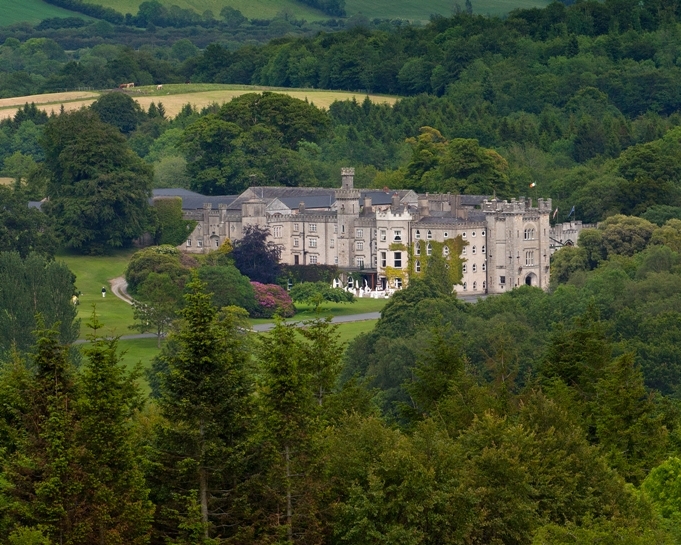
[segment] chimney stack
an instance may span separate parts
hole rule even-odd
[[[372,201],[371,197],[367,196],[365,196],[364,201],[364,210],[368,212],[371,212],[372,210]]]
[[[391,202],[391,206],[394,210],[400,206],[400,198],[399,194],[395,192],[392,196]]]
[[[429,208],[429,203],[428,196],[427,194],[424,196],[419,196],[418,201],[418,205],[419,215],[423,217],[424,216],[429,216],[430,209]]]
[[[299,214],[304,214],[305,212],[305,203],[301,201],[299,204]]]

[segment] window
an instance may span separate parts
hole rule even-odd
[[[477,266],[476,264],[472,264],[472,272],[475,273],[477,272]]]
[[[381,267],[384,268],[387,266],[387,252],[381,252]]]
[[[532,251],[528,251],[526,252],[525,253],[525,265],[528,266],[534,265],[534,252]]]
[[[472,237],[476,237],[476,233],[474,230],[471,234]]]
[[[476,251],[477,249],[475,245],[473,246],[472,247],[472,254],[476,254]]]
[[[484,236],[482,237],[486,236],[486,231],[484,230],[481,231],[481,236]]]
[[[527,240],[534,240],[535,236],[535,229],[533,228],[528,228],[524,229],[524,239]]]
[[[464,274],[467,273],[467,264],[463,264],[462,267],[462,271]]]
[[[394,241],[398,241],[401,242],[402,240],[401,230],[395,230],[394,233]]]
[[[282,226],[274,226],[273,229],[273,237],[276,238],[282,238]]]
[[[432,255],[432,247],[430,243],[428,243],[426,247],[427,253],[428,256]]]
[[[298,237],[294,237],[293,240],[293,247],[299,247],[299,239]]]
[[[356,238],[363,238],[363,229],[356,229]]]
[[[505,276],[500,276],[500,284],[503,285],[505,284],[506,278]]]
[[[486,264],[487,263],[483,262],[481,268],[484,273],[486,270]]]
[[[334,257],[334,264],[338,265],[338,257],[336,257],[338,256]]]
[[[416,260],[415,263],[415,271],[418,273],[422,272],[421,271],[421,265],[419,260]]]
[[[394,283],[395,288],[397,289],[401,289],[402,287],[402,279],[400,278],[395,278]]]
[[[448,232],[444,232],[444,237],[446,240],[449,236],[449,233]]]
[[[482,284],[482,289],[485,290],[486,288],[486,281],[483,281]]]
[[[386,241],[387,239],[387,235],[386,230],[382,230],[384,229],[380,230],[380,240],[382,241]]]
[[[375,254],[372,259],[374,269],[375,267],[376,269],[377,263],[377,257]]]
[[[401,268],[402,266],[402,252],[394,252],[394,267]]]
[[[472,287],[473,291],[477,291],[477,283],[478,282],[474,281]]]
[[[336,224],[334,224],[334,228],[333,230],[334,234],[337,234],[338,232],[338,225]]]
[[[308,240],[308,244],[310,248],[316,248],[317,246],[317,238],[309,238]]]
[[[298,223],[294,223],[293,228],[294,231],[297,232],[299,231],[299,225]]]
[[[462,249],[462,255],[466,255],[467,253],[467,248],[464,246]]]
[[[462,238],[465,239],[467,236],[466,232],[463,232],[462,234]]]
[[[317,264],[318,262],[318,256],[316,255],[310,255],[309,258],[309,263],[312,264]]]
[[[421,238],[420,231],[421,230],[416,230],[415,237],[415,239],[419,239]]]
[[[332,238],[330,240],[330,248],[334,248],[335,246],[335,240],[336,239]]]
[[[467,282],[464,282],[463,285],[463,290],[466,291],[467,289]]]
[[[448,246],[444,246],[443,249],[443,256],[448,258],[450,251]]]
[[[361,251],[365,248],[363,248],[364,244],[363,241],[356,241],[356,250]]]
[[[356,264],[356,266],[361,269],[362,268],[364,268],[364,258],[363,256],[359,256],[355,258]]]
[[[481,253],[484,254],[486,253],[486,249],[485,245],[482,245],[481,248]]]
[[[417,243],[415,245],[415,255],[420,255],[421,251],[420,249],[420,245],[421,244]]]
[[[430,240],[433,238],[432,233],[431,229],[430,231],[429,229],[427,232],[427,239]]]
[[[220,245],[219,240],[220,239],[216,239],[215,242],[215,246],[219,248]],[[280,254],[281,252],[282,250],[283,252],[283,247],[280,246]]]
[[[309,231],[312,232],[317,232],[317,225],[315,223],[311,223],[310,225],[309,223]]]
[[[186,244],[187,247],[191,247],[192,245],[192,241],[191,239],[187,239]]]
[[[197,245],[198,247],[202,247],[203,245],[203,241],[200,239],[197,240]]]

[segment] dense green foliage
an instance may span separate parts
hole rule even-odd
[[[269,230],[255,225],[244,227],[243,236],[235,242],[232,254],[235,265],[243,275],[247,276],[250,280],[264,284],[272,284],[276,282],[280,271],[279,259],[280,255],[279,249],[272,241],[268,241]]]
[[[352,293],[339,288],[330,287],[328,282],[319,281],[321,282],[304,282],[296,284],[289,290],[289,294],[294,302],[298,302],[313,305],[318,309],[324,302],[345,303],[350,303],[354,302],[354,296]]]

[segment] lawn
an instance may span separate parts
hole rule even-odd
[[[57,255],[57,260],[65,262],[70,269],[76,276],[76,287],[81,293],[79,311],[79,316],[82,320],[81,327],[81,338],[85,338],[89,331],[86,325],[95,304],[100,321],[104,324],[103,334],[108,335],[127,335],[133,333],[128,327],[133,321],[133,315],[131,306],[114,296],[110,289],[109,280],[124,274],[130,257],[134,250],[116,251],[107,256],[86,256],[68,253],[61,253]],[[107,295],[103,299],[101,295],[102,286],[107,288]]]
[[[319,313],[315,313],[313,306],[308,305],[296,304],[297,313],[289,320],[294,321],[300,321],[314,319],[318,317],[337,316],[343,316],[368,313],[381,311],[389,299],[356,298],[354,303],[336,304],[328,303],[322,306]],[[252,324],[272,323],[272,319],[250,319]]]
[[[368,332],[372,330],[378,320],[366,320],[362,321],[339,324],[339,330],[341,342],[349,342],[362,333]]]
[[[91,19],[81,14],[51,5],[46,3],[41,0],[0,0],[0,26],[5,26],[20,22],[37,23],[46,18],[62,17],[63,18],[76,16],[85,19]]]

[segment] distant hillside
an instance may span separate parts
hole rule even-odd
[[[82,15],[71,11],[47,4],[41,0],[0,0],[0,26],[10,25],[19,22],[37,23],[44,19],[58,17],[70,17],[77,16],[82,17]]]
[[[348,16],[362,14],[370,18],[406,19],[428,21],[431,14],[451,15],[456,5],[456,0],[346,0],[346,9]],[[318,11],[314,10],[295,0],[159,0],[164,5],[177,5],[183,8],[189,8],[201,13],[206,10],[210,10],[217,16],[222,8],[228,5],[239,10],[248,18],[272,18],[279,12],[286,10],[299,17],[312,21],[329,17]],[[482,14],[499,15],[517,8],[545,7],[549,2],[545,0],[471,0],[474,12]],[[115,9],[122,13],[135,13],[143,0],[87,0],[91,3],[95,3]],[[459,0],[459,5],[463,9],[466,0]]]

